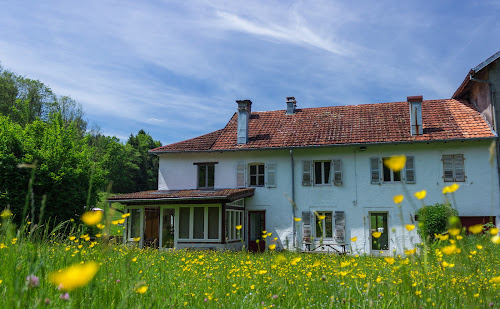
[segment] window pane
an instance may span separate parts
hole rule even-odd
[[[193,228],[193,238],[196,239],[204,239],[204,211],[205,211],[204,207],[194,207]]]
[[[130,212],[131,213],[130,220],[130,236],[131,238],[135,238],[140,237],[140,214],[141,210],[139,209],[131,209]]]
[[[322,184],[322,167],[321,169],[322,162],[314,162],[314,170],[315,184]]]
[[[258,178],[258,186],[263,186],[265,181],[264,176],[265,175],[260,175]]]
[[[214,187],[214,173],[215,167],[214,165],[210,165],[206,168],[208,168],[207,175],[207,183],[208,187]]]
[[[204,165],[199,165],[198,168],[198,187],[206,187],[206,166]]]
[[[256,175],[257,173],[257,169],[256,165],[250,165],[250,175]]]
[[[391,171],[384,163],[383,168],[383,178],[384,182],[390,182],[391,180]]]
[[[330,182],[330,176],[331,162],[329,161],[325,161],[327,162],[323,162],[324,170],[324,184],[329,184]]]
[[[208,207],[208,238],[211,239],[218,239],[219,237],[219,208],[217,207]]]
[[[190,218],[190,208],[188,207],[183,207],[179,208],[179,238],[184,239],[188,239],[189,237],[189,232],[190,228],[189,224]]]
[[[328,212],[324,214],[325,216],[324,225],[325,233],[325,237],[330,238],[332,238],[333,235],[332,230],[333,225],[332,222],[332,213],[330,212]]]
[[[258,164],[258,173],[263,175],[264,173],[265,168],[264,164],[260,164],[259,166]]]
[[[401,171],[397,171],[399,172],[393,172],[394,178],[393,180],[396,181],[401,181]]]
[[[257,184],[257,176],[255,175],[251,175],[250,178],[250,185],[252,186],[256,186]]]

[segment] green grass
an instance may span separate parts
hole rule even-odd
[[[0,236],[0,294],[5,308],[49,307],[64,308],[178,308],[182,307],[197,308],[269,308],[273,307],[282,308],[432,308],[486,308],[490,306],[500,308],[500,281],[500,250],[500,246],[491,242],[489,235],[480,236],[474,235],[454,240],[458,250],[447,256],[440,249],[451,244],[449,240],[437,242],[429,248],[426,265],[422,252],[406,257],[391,259],[369,256],[343,256],[284,252],[257,254],[238,252],[137,250],[118,245],[108,245],[101,237],[97,243],[80,238],[82,229],[73,222],[68,222],[58,231],[43,238],[43,229],[31,229],[29,233],[17,232],[9,222],[3,221]],[[50,274],[71,265],[95,260],[101,265],[96,275],[87,285],[69,292],[69,300],[60,299],[61,292],[49,280]],[[31,274],[40,279],[38,287],[30,287],[25,280]],[[142,294],[136,292],[137,287],[146,285],[148,290]]]

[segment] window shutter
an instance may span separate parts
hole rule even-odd
[[[454,181],[453,162],[453,155],[443,155],[443,177],[445,182],[452,182]]]
[[[380,169],[379,158],[370,158],[370,164],[371,180],[371,184],[380,184]]]
[[[237,187],[241,188],[244,187],[245,187],[245,169],[246,167],[244,163],[242,162],[238,162],[237,165]]]
[[[333,180],[334,185],[337,186],[341,186],[342,184],[342,161],[339,159],[334,159],[336,160],[332,160]]]
[[[312,173],[311,164],[312,164],[311,160],[303,160],[302,163],[302,185],[305,186],[311,186],[312,177]]]
[[[465,180],[464,162],[464,158],[462,154],[458,154],[453,156],[455,177],[454,181],[459,182],[464,182]]]
[[[335,214],[335,239],[337,243],[345,243],[345,212],[343,211],[336,211]]]
[[[415,168],[414,157],[412,156],[407,156],[405,168],[405,182],[408,183],[414,183],[416,182],[415,177]]]
[[[303,240],[307,242],[311,241],[311,212],[309,211],[303,211],[302,214],[302,218],[303,236]]]
[[[266,175],[267,179],[266,178],[267,187],[276,187],[276,162],[268,162],[266,165],[266,171],[267,171]]]

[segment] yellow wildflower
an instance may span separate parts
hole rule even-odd
[[[299,222],[303,219],[296,217],[295,218],[294,216],[294,221]]]
[[[99,268],[98,264],[92,261],[84,264],[75,264],[65,269],[53,273],[49,275],[49,280],[61,289],[66,291],[70,291],[76,288],[85,286],[93,279]]]
[[[144,294],[148,289],[148,286],[144,285],[142,286],[141,286],[137,288],[136,288],[135,292],[140,294]]]
[[[98,224],[96,225],[98,229],[104,229],[105,225],[103,224]]]
[[[1,212],[0,217],[5,218],[6,218],[12,215],[12,211],[11,213],[10,209],[5,209]]]
[[[500,236],[496,235],[492,237],[491,240],[492,242],[496,244],[500,244]]]
[[[7,248],[7,247],[4,243],[0,243],[0,249]]]
[[[140,241],[140,237],[135,237],[137,238],[133,238],[133,239],[135,242],[139,242]]]
[[[449,245],[451,246],[446,246],[442,248],[441,249],[442,252],[448,255],[449,255],[453,254],[456,250],[457,249],[456,245]]]
[[[357,237],[355,237],[357,236],[353,237],[349,240],[351,240],[351,242],[356,242],[357,241]]]
[[[411,255],[416,253],[417,249],[418,248],[416,248],[409,250],[405,250],[405,254],[407,255]]]
[[[495,277],[491,278],[489,282],[492,283],[500,283],[500,276]]]
[[[95,236],[98,238],[99,238],[103,235],[101,234],[96,234]]]
[[[468,228],[471,233],[476,234],[481,233],[483,231],[483,227],[482,224],[477,224],[472,226],[471,226]]]
[[[259,270],[258,272],[260,275],[268,273],[267,272],[267,270]]]
[[[409,224],[407,225],[405,225],[405,227],[408,231],[412,231],[415,227],[415,225]]]
[[[126,213],[120,216],[123,218],[126,218],[130,216],[132,214],[130,213]]]
[[[459,185],[455,183],[449,186],[445,186],[442,191],[443,194],[452,193],[456,191],[460,186],[461,185]]]
[[[242,229],[242,225],[238,225],[235,227],[237,230],[241,230]]]
[[[406,161],[406,156],[404,155],[394,155],[396,156],[392,156],[388,159],[385,159],[384,161],[384,165],[396,172],[400,171],[404,168]]]
[[[88,211],[83,214],[82,213],[81,219],[84,223],[90,226],[92,226],[98,224],[101,220],[103,216],[103,215],[102,211]]]
[[[384,259],[388,264],[392,265],[395,261],[396,260],[392,257],[385,257]]]
[[[320,215],[317,217],[321,220],[323,220],[327,217],[324,215]]]
[[[275,250],[276,246],[276,244],[272,244],[268,246],[270,250]]]
[[[74,236],[70,236],[69,239],[71,241],[75,240],[76,237]]]
[[[456,235],[460,234],[460,229],[458,228],[450,228],[448,231],[450,235],[454,236],[458,236]]]
[[[483,249],[483,246],[478,244],[477,243],[476,248],[480,250]]]
[[[395,204],[399,204],[400,203],[404,200],[404,196],[402,195],[397,195],[393,197],[393,200]]]
[[[380,237],[382,233],[380,232],[373,232],[372,235],[374,238],[379,238]]]
[[[427,192],[426,190],[422,190],[417,192],[413,195],[418,199],[421,200],[426,197]]]
[[[497,235],[499,231],[499,229],[495,227],[496,228],[491,228],[489,231],[491,235]]]

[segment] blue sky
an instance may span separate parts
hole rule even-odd
[[[223,127],[236,110],[235,100],[251,99],[253,111],[285,109],[286,96],[296,96],[298,108],[324,106],[402,101],[411,95],[423,95],[425,99],[449,98],[464,79],[468,71],[500,49],[500,1],[382,1],[314,1],[108,1],[92,0],[84,1],[5,1],[0,12],[0,63],[4,68],[47,84],[57,95],[69,95],[83,106],[88,121],[99,125],[103,133],[125,139],[142,128],[165,145],[207,133]]]

